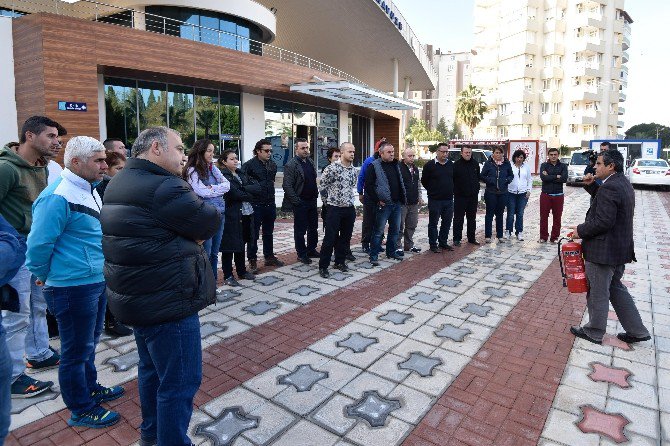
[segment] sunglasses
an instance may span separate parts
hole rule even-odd
[[[272,153],[273,150],[271,149],[260,149],[261,152],[270,153]]]

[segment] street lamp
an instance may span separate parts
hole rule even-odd
[[[666,160],[670,159],[669,156],[670,158],[670,148],[666,148],[662,149],[666,154]]]

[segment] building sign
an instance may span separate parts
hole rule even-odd
[[[82,102],[76,102],[58,101],[58,110],[63,111],[70,111],[87,112],[87,104]]]
[[[237,140],[241,140],[240,135],[224,134],[220,134],[221,141],[222,140],[226,141]]]
[[[391,6],[385,1],[381,0],[375,0],[381,8],[398,29],[401,30],[403,29],[403,23],[399,19],[395,12],[391,10]]]

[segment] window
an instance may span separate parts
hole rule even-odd
[[[547,130],[547,126],[540,126],[540,136],[542,137],[546,136]]]
[[[558,137],[559,133],[559,126],[557,125],[552,125],[552,132],[554,137]]]
[[[523,125],[522,128],[523,126],[522,132],[525,137],[530,137],[531,135],[531,125]]]
[[[525,78],[524,81],[524,89],[527,91],[533,91],[533,79],[527,78]]]
[[[546,114],[549,113],[549,103],[545,102],[541,103],[541,112],[542,114]]]
[[[561,79],[555,79],[554,82],[554,87],[556,90],[560,90],[562,85],[562,83]]]
[[[579,86],[581,82],[580,78],[578,77],[573,77],[572,80],[572,86]]]
[[[551,80],[549,79],[544,79],[542,82],[542,90],[545,91],[546,91],[550,89]]]
[[[574,111],[578,110],[579,108],[579,102],[571,102],[571,110]]]
[[[617,67],[619,62],[619,57],[617,56],[613,56],[612,61],[612,67]]]
[[[509,133],[509,130],[507,126],[502,126],[498,128],[498,135],[500,138],[504,138],[508,137]]]
[[[575,124],[570,124],[569,128],[570,132],[570,133],[575,134],[577,133],[577,127],[579,127]]]
[[[527,54],[525,57],[525,66],[529,68],[532,68],[534,63],[534,55]]]
[[[507,115],[508,111],[508,104],[504,103],[505,104],[499,104],[498,109],[498,114],[502,116]]]
[[[545,56],[544,59],[544,67],[546,68],[551,66],[551,56]]]
[[[560,112],[561,103],[560,102],[558,103],[553,103],[553,108],[552,106],[553,112],[555,114],[561,113]]]
[[[524,104],[524,108],[523,110],[525,114],[531,114],[532,112],[532,103],[529,102],[525,102]]]

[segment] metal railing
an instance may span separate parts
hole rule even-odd
[[[68,3],[58,0],[0,0],[0,8],[16,13],[30,14],[43,12],[96,21],[139,29],[149,32],[174,36],[236,50],[307,68],[334,76],[341,79],[368,87],[365,83],[353,76],[327,64],[298,53],[232,33],[153,14],[90,0],[80,0],[75,4]]]

